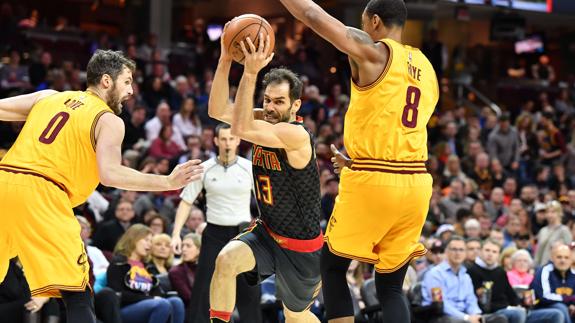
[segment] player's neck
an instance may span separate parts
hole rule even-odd
[[[390,39],[395,41],[399,43],[402,43],[402,28],[396,27],[394,28],[389,29],[387,33],[381,37],[379,38],[382,39]]]
[[[105,96],[102,90],[98,89],[97,87],[89,86],[85,91],[93,94],[99,97],[99,98],[105,102],[106,102],[105,97]]]

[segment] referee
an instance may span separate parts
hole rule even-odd
[[[210,284],[214,270],[216,258],[223,247],[233,238],[240,233],[240,225],[251,222],[250,206],[251,192],[253,187],[252,168],[251,161],[241,157],[237,156],[237,148],[240,142],[240,138],[231,135],[230,125],[222,123],[216,127],[214,141],[218,149],[218,155],[202,163],[204,170],[201,181],[195,181],[186,186],[181,195],[181,199],[177,212],[172,237],[172,245],[176,254],[180,254],[181,244],[181,230],[190,212],[192,204],[200,192],[205,188],[207,211],[207,225],[202,234],[202,240],[197,270],[188,309],[188,316],[189,322],[198,323],[209,323],[209,296]],[[260,294],[259,286],[249,286],[243,276],[237,276],[237,306],[242,322],[261,323]]]

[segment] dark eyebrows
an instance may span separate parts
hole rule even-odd
[[[283,96],[273,98],[265,94],[264,93],[264,98],[272,100],[284,100],[287,99]]]

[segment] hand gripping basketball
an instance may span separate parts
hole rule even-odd
[[[261,40],[259,43],[259,47],[257,48],[249,37],[244,41],[240,42],[240,45],[245,58],[244,61],[244,73],[256,74],[263,68],[273,59],[274,53],[270,53],[270,38],[268,34],[263,42]],[[259,39],[263,39],[263,34],[260,34]]]

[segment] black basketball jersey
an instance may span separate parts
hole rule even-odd
[[[310,133],[310,143],[312,147],[312,155],[307,165],[302,169],[296,169],[290,166],[285,151],[286,150],[253,145],[252,160],[254,180],[257,200],[263,222],[275,233],[290,238],[306,240],[316,238],[320,233],[320,225],[321,203],[319,175],[313,143],[313,138]],[[304,125],[297,122],[291,124]]]

